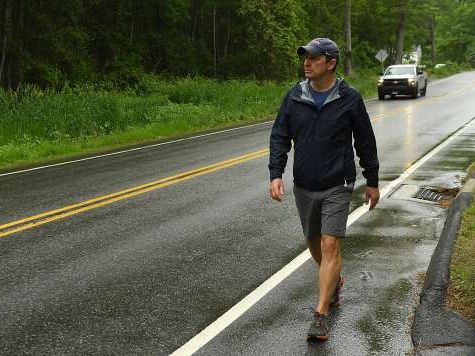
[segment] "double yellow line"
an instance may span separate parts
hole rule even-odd
[[[219,170],[246,162],[257,158],[267,156],[269,152],[268,148],[251,153],[186,172],[120,191],[107,195],[101,196],[75,204],[71,205],[32,216],[0,225],[0,237],[8,236],[18,232],[30,229],[61,219],[111,204],[116,202],[175,184],[203,175]]]

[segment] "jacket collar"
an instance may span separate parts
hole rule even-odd
[[[299,94],[298,92],[294,95],[294,99],[313,105],[316,105],[310,92],[310,79],[305,80],[300,82],[299,85],[301,90]],[[336,78],[337,82],[334,88],[327,98],[323,105],[324,106],[329,103],[338,99],[343,95],[348,87],[348,84],[344,80],[340,78]]]

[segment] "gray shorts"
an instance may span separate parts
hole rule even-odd
[[[321,191],[309,191],[295,185],[293,189],[296,203],[304,235],[307,240],[312,240],[324,234],[341,237],[345,237],[347,220],[349,213],[349,207],[352,193],[354,189],[354,182],[345,186],[340,185]]]

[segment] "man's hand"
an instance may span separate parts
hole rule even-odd
[[[380,189],[372,187],[368,187],[366,188],[365,199],[365,204],[366,204],[370,203],[369,210],[372,210],[377,204],[379,200],[380,195],[379,190]]]
[[[282,178],[274,178],[270,183],[270,194],[271,198],[280,202],[282,201],[284,193],[284,186]]]

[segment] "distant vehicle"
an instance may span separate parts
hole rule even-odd
[[[380,78],[378,82],[378,96],[379,100],[384,100],[386,94],[394,97],[397,95],[409,95],[413,98],[417,98],[419,93],[423,96],[426,96],[427,86],[427,76],[421,68],[414,64],[406,64],[402,65],[395,65],[389,66]]]
[[[445,67],[447,65],[444,63],[439,63],[435,65],[434,68],[435,69],[437,69]]]

